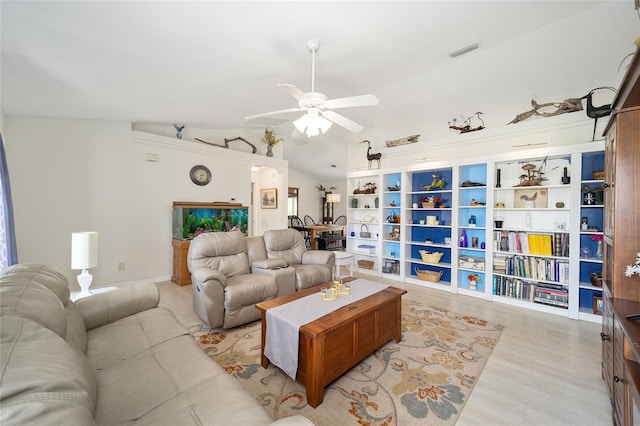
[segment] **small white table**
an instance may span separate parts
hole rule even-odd
[[[353,276],[352,274],[353,258],[353,254],[345,252],[339,251],[335,251],[335,268],[336,268],[335,272],[337,277],[341,277],[340,270],[340,266],[349,266],[349,277]]]
[[[82,298],[91,296],[92,295],[103,293],[115,290],[119,287],[102,287],[100,288],[91,289],[88,291],[92,294],[86,295],[82,295],[82,293],[80,292],[72,292],[70,295],[70,300],[74,302]]]

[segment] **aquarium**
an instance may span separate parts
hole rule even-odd
[[[247,235],[248,229],[248,208],[238,203],[222,203],[174,202],[172,216],[172,233],[174,239],[187,240],[191,239],[200,234],[206,232],[227,232],[233,230],[240,230],[243,234]]]

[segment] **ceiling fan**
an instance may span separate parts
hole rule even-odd
[[[292,123],[298,131],[310,137],[326,132],[334,123],[354,133],[362,131],[365,127],[333,111],[334,109],[363,106],[378,105],[378,99],[373,95],[365,95],[332,99],[328,99],[326,95],[315,91],[315,55],[320,45],[317,39],[307,41],[307,47],[312,55],[312,65],[311,92],[304,93],[294,85],[288,84],[279,84],[284,90],[298,100],[298,107],[254,115],[245,117],[245,122],[256,122],[281,117],[295,117],[300,112],[307,112]]]

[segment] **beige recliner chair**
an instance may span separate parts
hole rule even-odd
[[[332,251],[314,250],[307,251],[303,235],[295,229],[266,230],[263,236],[265,252],[261,253],[251,243],[249,251],[254,272],[258,271],[256,265],[259,258],[279,260],[295,270],[295,287],[296,291],[332,281],[332,272],[335,261],[335,255]]]
[[[245,236],[239,231],[219,232],[201,234],[192,240],[188,252],[187,263],[192,279],[193,307],[198,316],[212,328],[218,327],[229,328],[245,324],[260,319],[260,312],[255,307],[256,303],[272,299],[278,294],[276,279],[272,274],[252,274],[248,257]]]

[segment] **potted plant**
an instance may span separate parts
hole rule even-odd
[[[269,128],[265,128],[265,132],[263,137],[261,139],[262,142],[267,145],[267,151],[266,156],[273,157],[272,147],[284,140],[281,138],[276,138],[276,134],[274,129]]]
[[[598,271],[592,272],[589,274],[590,280],[593,286],[598,287],[602,287],[602,269]]]
[[[476,290],[477,286],[477,284],[481,282],[481,279],[478,274],[472,273],[474,274],[469,274],[467,277],[469,281],[469,288],[472,290]]]

